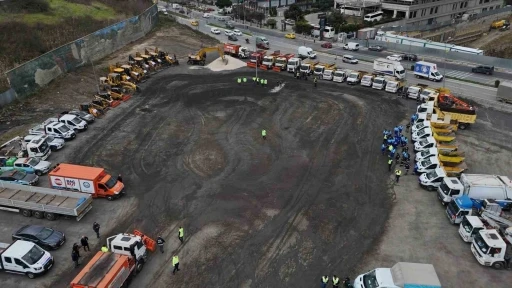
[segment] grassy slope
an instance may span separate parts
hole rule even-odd
[[[124,18],[120,15],[112,8],[99,2],[93,2],[91,6],[68,2],[64,0],[48,0],[50,5],[51,13],[19,14],[0,14],[0,22],[16,19],[21,19],[23,23],[32,24],[42,23],[47,24],[54,24],[66,17],[74,17],[89,16],[98,20],[115,19]]]

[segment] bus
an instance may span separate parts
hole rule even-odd
[[[364,21],[372,22],[376,21],[380,21],[381,20],[383,16],[383,12],[382,11],[379,11],[371,13],[365,15],[364,17]]]
[[[327,39],[331,39],[333,38],[335,34],[335,30],[334,27],[326,26],[325,25],[323,33],[323,37]],[[316,24],[311,26],[313,27],[311,34],[312,33],[313,38],[314,37],[319,37],[320,35],[320,26]]]

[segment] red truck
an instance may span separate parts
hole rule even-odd
[[[63,189],[91,194],[93,198],[106,198],[110,201],[118,198],[125,193],[124,184],[105,172],[105,169],[101,168],[61,163],[51,171],[48,174],[51,187],[55,189]]]
[[[272,70],[278,72],[285,71],[287,68],[287,64],[289,60],[290,59],[296,56],[292,53],[289,54],[280,55],[276,58],[275,63],[275,64]]]
[[[249,54],[249,52],[247,48],[237,44],[227,43],[225,43],[224,46],[224,53],[228,55],[242,59],[244,59],[248,58]]]
[[[252,53],[249,58],[249,62],[247,62],[247,66],[250,67],[255,68],[261,65],[264,57],[266,55],[266,51],[264,50],[257,50],[257,51]]]

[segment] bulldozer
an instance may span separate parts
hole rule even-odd
[[[206,47],[199,50],[197,54],[189,54],[187,64],[192,65],[200,65],[204,66],[205,65],[206,57],[206,53],[211,52],[217,51],[222,59],[225,61],[224,52],[223,47],[217,46],[213,46],[211,47]]]
[[[151,60],[149,55],[142,54],[138,52],[136,52],[135,59],[141,58],[143,63],[144,63],[148,66],[150,71],[157,72],[157,68],[158,68],[156,63]]]
[[[144,76],[139,73],[134,71],[134,69],[129,65],[125,64],[123,65],[117,62],[115,66],[111,65],[109,67],[109,73],[116,73],[121,75],[121,79],[124,81],[128,81],[134,83],[134,84],[139,83],[142,81],[143,77]]]
[[[102,87],[102,90],[111,90],[112,87],[117,87],[121,88],[124,93],[132,93],[135,91],[140,91],[140,88],[135,84],[129,81],[125,81],[121,75],[122,74],[116,73],[110,73],[105,77],[100,77],[100,87]]]
[[[99,93],[94,96],[95,100],[103,101],[102,102],[103,104],[108,103],[108,106],[114,108],[120,105],[122,102],[123,94],[113,93],[110,91],[105,91]]]
[[[179,65],[179,61],[177,59],[175,55],[172,57],[169,56],[168,53],[161,51],[158,50],[156,47],[153,53],[158,55],[156,56],[164,62],[164,64],[171,66],[174,65],[176,66]]]
[[[92,103],[82,103],[84,104],[80,104],[79,109],[81,111],[87,112],[97,118],[98,118],[105,114],[106,110],[103,108],[99,106]]]
[[[149,74],[150,69],[149,65],[145,63],[143,58],[141,57],[134,57],[130,55],[129,56],[129,64],[133,66],[132,67],[136,66],[141,68],[144,72],[145,74]]]
[[[159,58],[157,53],[154,52],[150,52],[146,47],[145,51],[145,55],[149,55],[151,60],[160,65],[161,66],[163,65],[163,61]]]

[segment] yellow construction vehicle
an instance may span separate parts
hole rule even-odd
[[[222,59],[225,61],[224,52],[223,47],[219,46],[213,46],[211,47],[207,47],[203,48],[196,54],[189,54],[187,64],[192,65],[205,65],[206,57],[206,53],[211,52],[217,51]]]
[[[127,64],[121,65],[121,64],[117,62],[115,66],[111,65],[109,67],[109,73],[116,73],[121,75],[121,80],[124,81],[128,81],[133,83],[137,83],[141,82],[143,78],[142,74],[135,71],[134,71],[133,67]]]
[[[108,106],[113,108],[116,107],[121,104],[122,99],[123,95],[121,94],[113,93],[110,91],[105,91],[99,93],[94,96],[95,100],[99,100],[103,103],[108,103]]]
[[[138,57],[139,58],[141,58],[143,62],[144,63],[146,64],[150,71],[156,72],[157,70],[157,64],[151,60],[149,55],[142,54],[138,52],[136,52],[135,58],[137,62]]]
[[[133,67],[127,64],[122,64],[124,65],[117,66],[123,69],[125,74],[130,76],[133,81],[130,82],[139,83],[144,79],[144,72],[142,71],[137,72]]]
[[[124,93],[132,93],[135,91],[140,91],[140,88],[135,84],[129,81],[124,81],[121,76],[121,74],[115,73],[109,73],[107,77],[100,77],[100,85],[102,88],[102,90],[111,90],[112,87],[118,87],[122,89]]]
[[[163,65],[163,61],[159,58],[157,53],[153,52],[150,52],[146,47],[145,51],[145,55],[149,55],[150,59],[156,63],[161,66]]]
[[[167,52],[159,51],[157,47],[156,49],[155,47],[154,52],[149,52],[152,53],[157,54],[157,57],[163,61],[163,64],[171,66],[172,65],[179,65],[179,62],[175,55],[171,56],[169,56]]]

